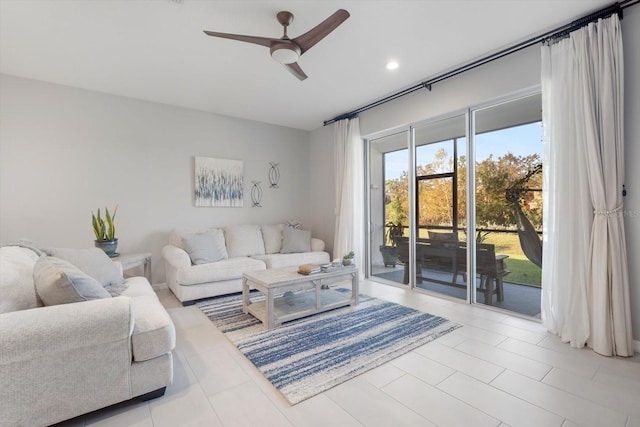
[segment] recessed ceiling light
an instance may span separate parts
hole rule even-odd
[[[399,65],[398,62],[394,61],[390,61],[386,64],[386,68],[389,70],[393,70],[397,69]]]

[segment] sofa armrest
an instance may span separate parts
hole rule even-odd
[[[323,240],[316,238],[312,238],[311,241],[311,250],[314,252],[319,252],[324,251],[325,247],[325,244]]]
[[[46,357],[76,349],[128,339],[132,334],[134,326],[133,315],[129,298],[122,297],[111,298],[37,308],[0,314],[0,365]]]
[[[173,245],[165,245],[162,250],[162,254],[165,261],[175,268],[178,269],[191,267],[192,263],[190,258],[187,252],[180,248]]]
[[[151,296],[138,296],[131,299],[131,305],[135,320],[135,325],[132,337],[132,343],[133,359],[138,362],[152,359],[161,355],[169,352],[175,348],[176,337],[174,325],[169,315],[155,295]]]

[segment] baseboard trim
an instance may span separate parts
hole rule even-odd
[[[640,353],[640,341],[638,340],[634,340],[634,348],[635,352]]]

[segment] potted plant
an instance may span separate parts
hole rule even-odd
[[[342,262],[344,266],[353,265],[354,253],[355,252],[351,251],[350,252],[344,255],[343,258]]]
[[[92,212],[92,224],[94,233],[96,238],[95,242],[95,246],[101,249],[110,257],[115,257],[119,255],[116,251],[118,243],[118,240],[115,236],[115,227],[114,222],[118,207],[117,205],[111,215],[109,211],[105,206],[105,218],[103,219],[99,208],[97,211],[97,215]]]
[[[386,227],[384,244],[379,247],[383,257],[383,262],[385,267],[389,266],[394,267],[398,263],[397,246],[396,238],[403,236],[404,228],[401,222],[395,223],[389,222],[384,226]]]

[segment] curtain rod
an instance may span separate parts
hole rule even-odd
[[[555,29],[521,42],[515,44],[504,49],[429,79],[358,108],[347,113],[342,114],[324,122],[324,126],[331,124],[344,119],[350,119],[355,117],[360,113],[396,99],[422,89],[426,89],[431,92],[432,85],[501,58],[510,54],[517,52],[540,42],[564,36],[599,19],[616,14],[622,19],[623,15],[622,10],[633,5],[637,4],[640,0],[626,0],[624,1],[615,3],[607,7],[585,16]]]

